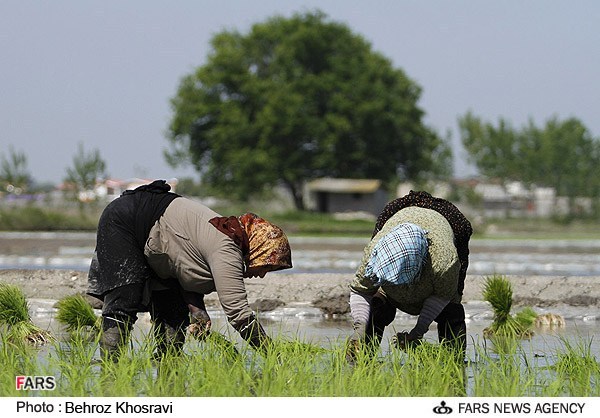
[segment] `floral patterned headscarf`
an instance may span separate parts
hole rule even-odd
[[[268,266],[272,266],[274,270],[288,269],[292,267],[291,256],[291,249],[287,237],[281,228],[252,213],[247,213],[239,217],[240,224],[245,231],[248,237],[249,246],[248,267]]]
[[[292,267],[291,258],[291,249],[287,238],[282,229],[252,213],[247,213],[237,218],[233,216],[227,217],[217,217],[208,221],[212,224],[219,230],[231,238],[241,249],[244,257],[244,261],[247,267],[270,266],[274,270],[288,269]]]

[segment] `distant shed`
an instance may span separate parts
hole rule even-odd
[[[311,202],[308,206],[319,212],[326,213],[361,212],[366,212],[377,216],[384,207],[387,202],[387,193],[382,187],[381,181],[376,179],[350,179],[328,178],[320,178],[312,181],[307,184],[307,190]]]

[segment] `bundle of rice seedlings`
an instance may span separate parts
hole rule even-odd
[[[518,314],[515,318],[511,314],[513,295],[511,283],[504,276],[494,275],[486,279],[483,294],[483,299],[491,304],[494,314],[493,321],[491,325],[484,330],[484,336],[498,336],[520,338],[528,338],[532,336],[531,327],[537,315],[532,309],[528,308]]]
[[[531,307],[524,308],[515,315],[515,319],[526,329],[530,329],[534,325],[536,321],[539,316]]]
[[[9,342],[18,343],[25,342],[34,345],[43,345],[53,339],[50,333],[33,324],[29,312],[29,307],[25,296],[18,286],[0,283],[0,325],[5,325],[8,329],[7,338]]]
[[[59,322],[66,326],[67,330],[71,332],[80,330],[85,327],[89,327],[94,331],[99,332],[101,327],[101,317],[96,316],[90,303],[80,294],[76,294],[67,296],[58,301],[56,305],[58,311],[56,317]]]

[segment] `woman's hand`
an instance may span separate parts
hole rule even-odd
[[[364,347],[364,343],[366,331],[366,323],[353,323],[353,332],[347,343],[345,356],[348,363],[352,365],[355,363],[358,356],[361,351]]]
[[[400,332],[392,337],[392,343],[395,347],[405,351],[409,348],[414,348],[419,345],[420,345],[422,341],[422,337],[415,337],[411,336],[408,332]]]
[[[191,315],[191,323],[187,328],[187,332],[191,335],[200,340],[202,340],[206,338],[210,332],[211,324],[211,320],[207,312],[201,309],[197,309]]]
[[[203,340],[209,334],[211,326],[211,320],[206,310],[204,299],[204,295],[202,294],[186,291],[181,288],[181,293],[190,313],[190,324],[187,328],[187,332],[191,335],[201,340]]]

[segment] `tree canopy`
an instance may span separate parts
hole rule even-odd
[[[400,69],[394,68],[389,60],[371,49],[370,44],[343,24],[333,22],[320,12],[293,15],[291,18],[275,17],[254,25],[248,34],[225,30],[211,39],[211,51],[205,64],[182,78],[175,97],[171,101],[173,113],[168,130],[170,149],[164,153],[171,166],[190,163],[201,173],[203,181],[226,193],[242,198],[278,184],[284,184],[293,195],[297,207],[302,208],[303,182],[317,177],[376,178],[390,183],[400,176],[412,179],[450,174],[451,153],[448,145],[423,123],[424,112],[417,105],[422,89]]]
[[[519,180],[541,186],[554,187],[559,195],[571,197],[579,196],[600,197],[600,179],[597,174],[600,163],[600,139],[593,137],[580,120],[572,118],[562,121],[555,117],[548,120],[543,128],[539,128],[530,120],[527,126],[519,130],[510,125],[505,119],[500,119],[497,126],[483,121],[469,112],[459,120],[462,142],[470,157],[482,174],[491,177]]]

